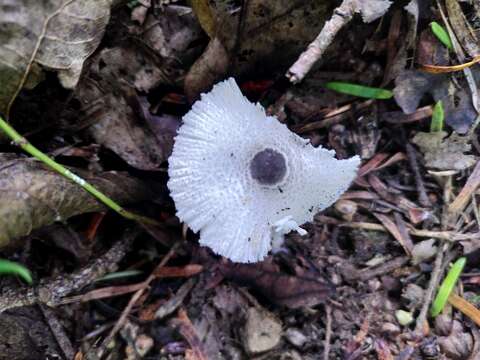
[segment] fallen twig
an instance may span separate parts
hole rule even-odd
[[[297,83],[301,81],[317,61],[321,58],[328,47],[332,42],[336,35],[344,26],[350,22],[355,12],[356,8],[355,4],[356,0],[344,0],[340,6],[334,10],[334,12],[330,20],[326,22],[318,36],[308,45],[307,50],[302,53],[294,64],[289,69],[286,75],[289,80],[293,83]]]
[[[155,319],[158,320],[162,319],[171,314],[178,309],[181,305],[183,301],[195,284],[195,279],[190,279],[184,283],[180,288],[175,295],[159,308],[155,313]]]
[[[127,306],[125,307],[115,325],[106,338],[98,346],[93,348],[85,355],[85,359],[101,359],[106,351],[108,346],[116,335],[122,328],[124,326],[128,316],[130,313],[133,307],[144,293],[147,288],[152,281],[156,278],[155,273],[167,263],[174,254],[177,248],[182,242],[178,242],[173,245],[169,251],[155,269],[143,283],[143,287],[135,292],[131,298]]]
[[[440,278],[441,271],[444,254],[445,249],[441,248],[437,253],[435,260],[428,287],[424,294],[423,303],[422,307],[418,316],[416,320],[415,332],[421,335],[423,331],[428,312],[434,293],[437,288]]]
[[[52,332],[66,359],[73,359],[75,355],[75,351],[72,344],[63,327],[63,326],[52,309],[47,306],[41,304],[40,308]]]
[[[327,304],[325,305],[326,317],[325,334],[324,347],[324,351],[323,356],[324,360],[329,360],[330,345],[332,332],[332,316],[331,311],[332,313],[331,307]]]
[[[191,349],[186,351],[186,359],[207,360],[208,358],[206,355],[201,341],[194,326],[188,316],[186,311],[183,309],[179,309],[177,318],[173,319],[172,322],[178,329],[181,334],[189,344]]]
[[[407,230],[410,235],[425,238],[433,238],[445,240],[453,242],[465,240],[480,239],[480,232],[470,233],[461,233],[453,231],[433,231],[413,228],[407,225]],[[365,222],[343,222],[333,218],[325,216],[318,216],[317,218],[319,222],[335,225],[342,227],[359,229],[377,231],[388,232],[388,230],[381,224]]]
[[[410,166],[413,172],[418,194],[419,195],[418,199],[421,205],[425,207],[431,207],[432,205],[427,195],[422,175],[421,174],[417,158],[416,151],[410,143],[406,143],[406,151]]]
[[[474,193],[480,185],[480,162],[477,162],[476,166],[462,189],[458,195],[454,200],[448,207],[448,212],[453,215],[453,214],[457,214],[462,211],[465,207],[467,203],[472,197]]]
[[[407,256],[400,256],[384,263],[374,268],[367,268],[359,271],[353,274],[348,280],[362,281],[363,282],[373,278],[380,275],[384,275],[389,273],[401,267],[407,263],[411,259]]]
[[[138,230],[132,230],[124,238],[116,243],[103,255],[95,260],[90,264],[70,274],[64,274],[51,278],[42,280],[37,287],[18,289],[5,289],[0,295],[0,312],[17,307],[33,305],[37,303],[41,303],[53,307],[61,305],[64,297],[70,293],[80,289],[91,283],[96,279],[110,272],[117,270],[119,262],[129,250],[133,241],[138,234]]]

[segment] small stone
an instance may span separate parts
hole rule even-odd
[[[382,283],[377,279],[376,278],[368,281],[368,286],[371,291],[374,292],[378,291],[381,287]]]
[[[281,360],[303,360],[302,356],[296,351],[295,350],[291,350],[281,354],[280,359]]]
[[[290,328],[286,330],[285,336],[288,342],[289,342],[296,347],[301,348],[306,343],[308,339],[302,332],[297,329],[293,328]]]
[[[140,357],[144,357],[152,348],[154,346],[154,342],[152,338],[146,335],[142,334],[137,337],[135,341],[135,347],[136,351]]]
[[[403,310],[397,310],[395,313],[396,318],[400,325],[405,326],[407,326],[412,323],[414,319],[413,318],[412,314],[410,312]]]
[[[247,313],[247,319],[244,332],[244,349],[250,354],[258,354],[272,349],[279,344],[282,330],[282,324],[274,315],[264,309],[258,309],[255,307],[251,307]]]
[[[414,245],[412,252],[412,260],[413,264],[417,265],[422,262],[431,258],[437,253],[437,246],[435,246],[435,239],[430,239],[428,240],[422,241]]]
[[[335,210],[337,210],[344,219],[345,220],[351,222],[358,209],[357,207],[357,203],[353,201],[344,199],[340,199],[334,204]]]

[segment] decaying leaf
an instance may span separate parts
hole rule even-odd
[[[453,359],[458,360],[467,358],[471,355],[473,348],[474,341],[471,334],[465,329],[461,322],[457,320],[453,320],[450,333],[446,336],[439,337],[438,341],[442,351],[449,359]]]
[[[118,58],[119,64],[115,67],[124,69],[135,74],[139,72],[145,72],[146,79],[151,78],[149,87],[144,86],[138,87],[139,74],[137,76],[136,88],[142,91],[147,91],[159,84],[165,84],[180,85],[185,72],[201,53],[204,47],[204,35],[195,15],[190,7],[174,5],[169,5],[162,10],[148,15],[143,25],[131,29],[131,33],[136,36],[141,44],[136,44],[130,49],[129,60],[139,64],[135,66],[130,65],[125,59]],[[150,66],[145,70],[145,60],[150,65],[153,61],[154,67]],[[153,59],[149,54],[154,53]]]
[[[407,115],[414,112],[417,108],[424,95],[441,87],[448,87],[448,81],[449,81],[445,75],[434,75],[412,70],[405,70],[395,79],[394,97],[397,103]]]
[[[226,51],[232,75],[240,76],[253,69],[258,73],[271,73],[278,69],[284,69],[293,62],[320,30],[336,4],[334,1],[315,1],[287,0],[273,1],[251,0],[243,10],[237,5],[220,0],[209,1],[211,12],[215,20],[217,30],[216,37],[212,38],[210,42],[219,42]],[[213,80],[210,73],[197,71],[199,67],[194,65],[187,77],[199,89],[208,89],[218,78]],[[215,70],[215,65],[218,61],[217,53],[211,50],[219,46],[211,45],[205,54],[198,61],[203,61],[202,68]],[[187,94],[193,93],[187,82],[185,86]],[[191,97],[198,97],[198,93]]]
[[[195,101],[201,93],[208,91],[213,83],[217,82],[223,78],[227,72],[230,61],[228,53],[218,38],[214,38],[209,43],[205,51],[193,65],[185,78],[184,85],[186,95],[190,102]]]
[[[444,66],[448,65],[450,60],[449,55],[448,49],[443,45],[433,33],[430,29],[426,29],[420,33],[416,53],[416,62],[420,64],[428,64],[435,65]]]
[[[427,167],[442,170],[463,170],[473,166],[476,162],[476,156],[464,154],[472,149],[468,137],[463,137],[453,132],[448,138],[446,132],[442,131],[440,132],[428,132],[430,133],[418,132],[412,140],[417,146],[419,146],[424,156]]]
[[[475,31],[469,24],[465,16],[462,11],[461,7],[457,0],[446,0],[445,3],[449,21],[454,31],[456,36],[463,47],[468,53],[471,57],[475,57],[480,55],[480,51],[479,40],[476,35]]]
[[[267,264],[259,263],[253,265],[228,263],[220,269],[224,276],[235,281],[252,287],[263,295],[270,301],[275,304],[285,306],[289,308],[296,308],[308,306],[314,306],[324,302],[335,293],[334,287],[325,281],[321,281],[318,277],[301,275],[295,276],[280,272]]]
[[[477,117],[471,98],[463,88],[455,86],[448,75],[444,74],[431,74],[422,72],[415,70],[403,70],[395,80],[394,97],[397,103],[402,109],[404,113],[411,114],[415,111],[426,94],[430,94],[433,98],[435,102],[442,101],[444,107],[445,117],[445,123],[453,128],[458,134],[466,134]]]
[[[39,307],[22,307],[0,315],[0,325],[3,329],[0,338],[0,349],[2,349],[0,359],[4,360],[8,359],[23,360],[35,359],[62,358],[63,354],[54,335],[45,320]]]
[[[210,37],[214,37],[216,28],[216,22],[211,9],[209,5],[209,0],[192,0],[191,2],[192,8],[197,17],[199,22],[203,29]]]
[[[0,111],[8,116],[9,109],[19,91],[26,85],[24,77],[34,70],[29,82],[33,85],[39,81],[39,72],[38,65],[58,71],[59,77],[63,85],[68,88],[73,88],[78,81],[84,60],[97,48],[109,19],[111,2],[107,0],[48,0],[44,1],[26,0],[6,1],[0,3],[0,84]]]
[[[104,49],[92,58],[89,70],[81,80],[75,92],[67,128],[86,128],[86,132],[99,144],[111,150],[133,167],[144,170],[158,170],[160,165],[170,154],[176,129],[171,118],[162,122],[160,117],[154,117],[149,111],[148,101],[140,102],[137,93],[146,93],[161,85],[179,85],[183,78],[184,71],[199,53],[198,40],[201,34],[201,30],[190,8],[172,5],[154,15],[149,15],[142,26],[132,26],[131,33],[135,40],[119,38],[113,47]]]
[[[205,282],[200,281],[192,292],[188,306],[192,313],[197,314],[191,319],[203,344],[206,354],[209,359],[216,359],[220,353],[224,354],[227,359],[241,359],[240,339],[237,339],[238,335],[238,331],[245,323],[244,315],[249,307],[248,300],[235,287],[227,285],[219,285],[208,291],[206,289]],[[210,302],[204,300],[211,295],[213,296]]]
[[[173,134],[170,135],[170,139],[163,142],[159,141],[149,128],[145,122],[128,102],[127,97],[134,101],[136,95],[126,87],[120,88],[113,92],[104,92],[105,88],[91,78],[89,82],[83,80],[76,91],[76,98],[80,100],[82,105],[80,112],[88,121],[94,123],[86,129],[96,142],[110,149],[132,166],[144,170],[156,170],[166,158],[171,150]]]
[[[30,159],[21,158],[10,156],[1,156],[0,161],[0,212],[0,248],[9,245],[13,245],[12,241],[28,234],[33,230],[56,222],[65,220],[72,216],[88,212],[98,211],[105,208],[95,198],[76,184],[53,171],[48,169],[40,163]],[[130,203],[140,201],[151,197],[151,193],[145,185],[127,175],[113,172],[107,172],[97,175],[74,171],[119,203]]]

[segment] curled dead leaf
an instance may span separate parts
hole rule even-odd
[[[207,49],[188,74],[185,84],[185,91],[191,99],[196,99],[201,91],[208,89],[225,74],[227,70],[219,69],[217,65],[222,60],[222,66],[226,61],[228,70],[235,76],[242,76],[255,68],[255,73],[271,73],[278,69],[285,70],[315,37],[324,25],[325,19],[329,17],[335,5],[335,1],[320,1],[282,0],[274,1],[252,0],[242,8],[235,3],[219,0],[209,1],[209,12],[214,21],[206,20],[204,12],[200,15],[203,27],[206,23],[215,23],[216,33]],[[223,47],[224,55],[218,49]],[[376,0],[376,3],[385,2],[382,0]],[[217,75],[212,77],[212,71]]]
[[[237,282],[248,285],[258,291],[270,301],[275,304],[285,306],[289,308],[297,308],[309,306],[314,306],[324,302],[335,293],[335,288],[326,281],[323,281],[313,276],[309,277],[304,274],[295,276],[282,273],[268,265],[263,263],[259,263],[252,265],[227,263],[229,264],[222,264],[221,271],[224,276]]]
[[[453,132],[448,138],[446,132],[442,131],[440,132],[428,132],[430,133],[418,132],[412,140],[413,143],[419,146],[424,156],[426,165],[427,167],[442,170],[464,170],[476,164],[476,156],[464,154],[472,149],[469,143],[469,138],[465,136],[461,136]]]
[[[0,248],[13,245],[13,240],[29,234],[33,230],[56,222],[65,220],[72,216],[88,212],[100,211],[105,208],[96,199],[76,184],[34,160],[2,155],[0,159],[0,216]],[[131,203],[147,199],[152,195],[146,186],[140,182],[124,174],[109,172],[95,175],[74,170],[81,176],[114,200],[121,203]]]
[[[44,1],[18,0],[1,4],[0,19],[0,84],[0,112],[4,113],[7,117],[12,104],[19,92],[28,82],[32,85],[38,83],[40,70],[39,65],[58,71],[61,84],[68,88],[73,88],[78,81],[85,59],[92,54],[102,39],[105,28],[109,20],[111,0],[48,0]]]

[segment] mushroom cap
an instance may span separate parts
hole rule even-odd
[[[308,141],[293,133],[274,117],[266,115],[262,105],[252,103],[243,96],[234,79],[230,78],[215,85],[210,93],[202,94],[201,98],[183,118],[183,123],[178,132],[169,162],[169,176],[168,187],[176,206],[178,218],[185,223],[195,232],[200,231],[200,244],[210,247],[214,252],[237,262],[256,262],[262,260],[272,248],[272,241],[282,230],[282,224],[287,223],[285,232],[312,219],[316,213],[332,204],[349,186],[355,177],[360,161],[358,156],[343,160],[334,159],[335,152],[321,147],[314,148]],[[274,175],[275,181],[259,181],[252,173],[252,159],[267,148],[284,156],[286,169],[281,177]],[[273,163],[265,160],[266,167]]]

